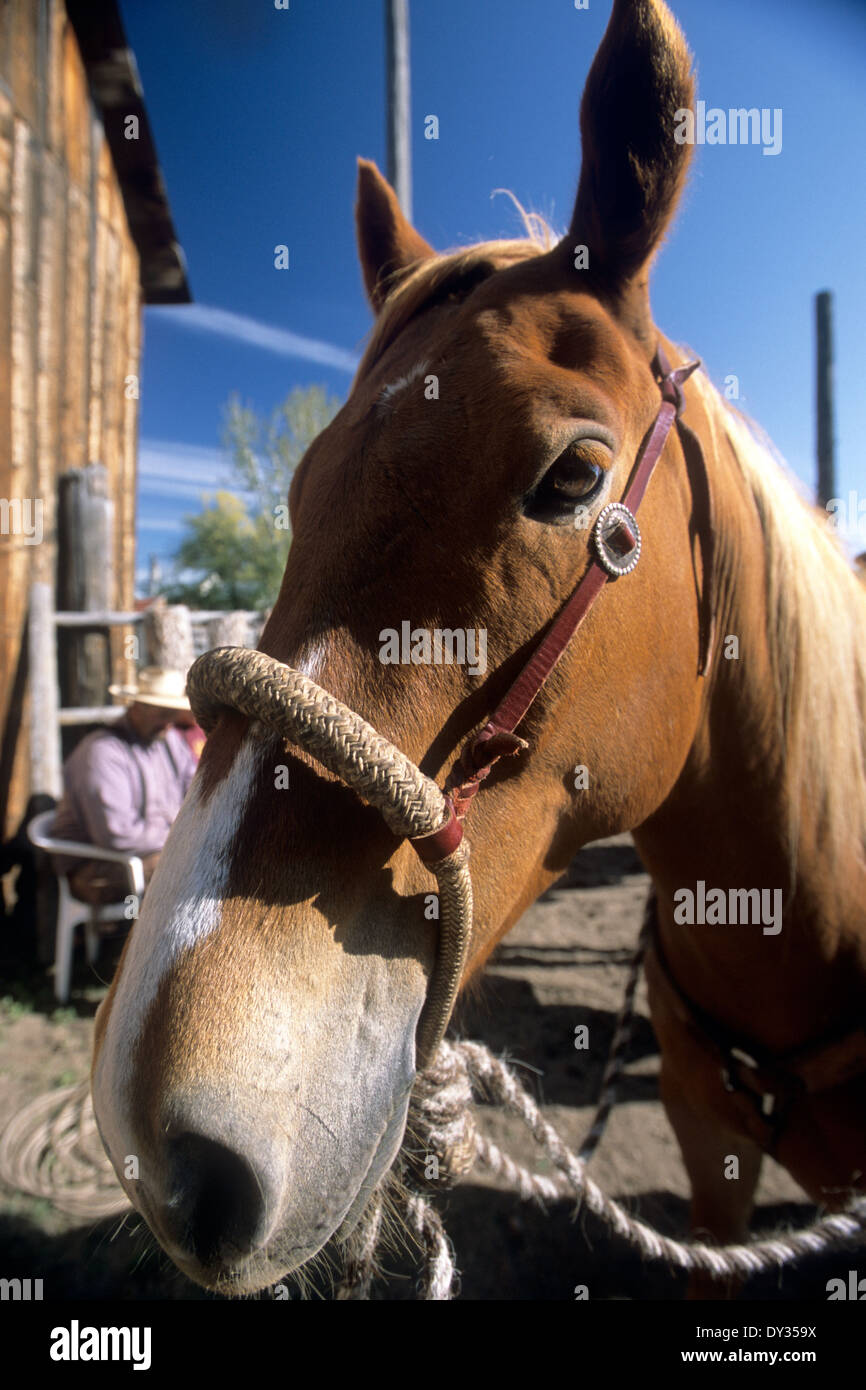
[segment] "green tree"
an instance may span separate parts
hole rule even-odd
[[[226,405],[223,444],[229,457],[231,480],[238,491],[218,491],[199,514],[184,517],[187,532],[175,554],[175,578],[164,590],[168,601],[202,608],[225,609],[263,609],[272,605],[280,585],[290,542],[286,502],[293,473],[310,444],[335,416],[341,402],[320,386],[293,389],[268,417],[261,417],[234,394]]]

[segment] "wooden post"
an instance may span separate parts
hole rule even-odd
[[[412,217],[409,32],[408,0],[385,0],[386,20],[387,145],[386,164],[387,176],[395,190],[402,209],[408,220]]]
[[[215,648],[225,646],[238,646],[245,647],[249,645],[249,614],[245,611],[237,611],[230,613],[218,614],[208,626],[208,647]]]
[[[108,494],[107,471],[102,464],[92,463],[81,469],[71,469],[59,478],[58,540],[59,548],[58,579],[58,608],[84,612],[112,609],[115,590],[113,557],[114,507]],[[106,703],[111,674],[111,657],[108,630],[95,622],[92,630],[64,631],[59,636],[62,702],[64,706],[101,706]]]
[[[28,816],[46,809],[43,796],[59,803],[63,792],[61,735],[58,721],[58,678],[53,586],[45,581],[36,581],[30,585],[28,613],[29,743],[30,767],[30,786],[26,812]],[[46,964],[52,959],[57,910],[58,888],[54,874],[37,871],[43,856],[38,850],[35,854],[37,867],[34,902],[37,954],[41,963]]]
[[[61,748],[58,721],[58,685],[53,596],[51,586],[43,581],[31,585],[29,609],[29,659],[31,795],[46,794],[59,800],[62,794]]]
[[[145,639],[146,663],[143,658],[141,664],[161,666],[181,671],[185,674],[195,657],[190,610],[184,605],[167,605],[164,599],[159,598],[145,611],[143,625]]]
[[[826,506],[830,499],[836,497],[833,386],[832,296],[830,291],[822,291],[815,296],[816,322],[817,371],[816,382],[816,406],[817,424],[816,437],[817,459],[817,489],[818,501],[821,506]]]

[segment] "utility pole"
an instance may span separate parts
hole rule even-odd
[[[154,554],[150,554],[149,563],[148,597],[152,598],[158,595],[162,580],[161,568],[158,557]]]
[[[818,479],[817,483],[818,503],[824,507],[830,499],[836,497],[833,383],[832,298],[831,291],[821,291],[815,297],[816,323],[816,414],[817,418],[816,441]]]
[[[408,8],[409,0],[385,0],[386,42],[387,132],[386,171],[388,179],[396,191],[404,215],[411,221],[412,213],[410,103],[409,18]]]

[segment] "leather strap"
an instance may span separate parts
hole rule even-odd
[[[671,1012],[688,1028],[690,1034],[719,1067],[722,1081],[738,1108],[750,1135],[770,1153],[776,1147],[794,1102],[806,1095],[817,1094],[848,1082],[866,1071],[866,1028],[862,1021],[833,1030],[818,1040],[777,1055],[719,1022],[688,997],[673,976],[661,944],[656,905],[651,910],[651,929],[645,957],[645,971]]]
[[[446,858],[457,849],[463,838],[463,825],[457,817],[451,799],[446,795],[445,799],[448,811],[448,819],[439,829],[424,836],[414,838],[410,840],[420,859],[426,864],[436,863]]]
[[[501,756],[514,754],[529,745],[514,733],[598,597],[612,577],[593,554],[588,569],[486,724],[472,742],[455,771],[460,779],[450,794],[456,817],[464,819],[481,783]],[[659,375],[662,403],[638,457],[638,462],[622,502],[633,514],[637,512],[653,472],[660,458],[670,431],[684,404],[682,384],[701,363],[695,361],[673,369],[659,346],[653,365]],[[709,498],[709,487],[699,442],[689,430],[692,439],[691,452],[701,460],[699,471],[705,479],[705,495]],[[701,671],[702,675],[709,660],[708,640],[702,643]],[[708,558],[705,550],[705,595],[707,590]]]
[[[450,817],[437,832],[411,841],[424,863],[432,863],[454,852],[462,838],[462,823],[482,782],[501,756],[511,756],[530,746],[515,731],[607,583],[614,577],[592,553],[588,569],[481,731],[468,746],[449,779],[451,785],[446,794]],[[702,555],[703,580],[699,674],[707,673],[712,650],[712,623],[713,521],[709,480],[699,439],[679,418],[685,402],[681,386],[699,365],[699,360],[672,368],[660,344],[652,365],[663,398],[653,424],[645,440],[621,505],[636,514],[672,427],[676,423],[689,470],[695,508],[700,514],[698,532]],[[631,546],[635,540],[626,521],[620,521],[617,530],[624,545]]]
[[[702,557],[702,592],[701,597],[699,675],[705,676],[708,672],[713,650],[715,618],[713,596],[713,584],[715,553],[715,534],[712,495],[707,468],[699,438],[680,416],[683,403],[681,387],[677,384],[678,400],[677,429],[689,473],[694,508],[697,513],[697,528]],[[672,376],[669,363],[663,348],[659,344],[655,361],[665,377]]]

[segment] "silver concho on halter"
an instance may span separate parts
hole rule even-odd
[[[606,505],[599,513],[592,531],[592,539],[598,561],[609,575],[615,578],[628,574],[636,567],[641,554],[641,536],[636,518],[627,506],[619,502],[613,502]]]

